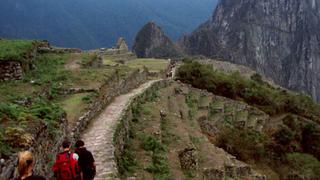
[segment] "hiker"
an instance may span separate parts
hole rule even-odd
[[[78,159],[79,157],[76,153],[72,153],[71,150],[71,143],[67,140],[65,140],[62,144],[63,152],[57,154],[55,163],[54,164],[52,168],[54,173],[54,177],[58,180],[79,180],[81,179],[80,170],[78,163]]]
[[[29,151],[23,151],[18,154],[18,169],[19,177],[14,180],[46,180],[46,178],[42,176],[33,175],[33,169],[35,161],[33,157],[33,154]]]
[[[83,141],[82,140],[78,140],[75,145],[76,148],[75,153],[77,153],[79,155],[79,159],[78,163],[80,167],[83,180],[93,180],[95,175],[96,175],[96,171],[95,162],[91,152],[87,150],[84,146],[85,145]]]

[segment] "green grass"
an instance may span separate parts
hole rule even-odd
[[[143,133],[142,140],[142,148],[146,151],[151,151],[152,153],[152,163],[145,169],[149,172],[153,174],[154,174],[156,179],[159,178],[168,176],[170,173],[169,165],[168,164],[167,151],[167,147],[163,145],[160,141],[155,138],[155,137],[144,134]]]
[[[132,68],[137,68],[141,69],[145,66],[150,72],[161,72],[159,71],[164,70],[168,67],[169,63],[168,61],[164,59],[160,59],[144,58],[139,58],[141,59],[132,60],[127,62],[127,65]]]
[[[0,61],[3,60],[16,60],[20,61],[24,60],[23,56],[25,55],[34,48],[34,43],[33,41],[25,40],[0,40]]]
[[[78,93],[80,94],[76,94],[69,96],[71,97],[65,98],[65,100],[61,102],[62,108],[66,111],[68,120],[72,122],[74,121],[77,116],[78,115],[84,110],[86,106],[86,101],[85,103],[84,98],[88,96],[91,93]]]
[[[103,65],[112,66],[114,66],[118,64],[119,63],[117,63],[110,59],[106,58],[104,58],[103,61]]]
[[[81,55],[81,59],[80,64],[85,67],[89,67],[91,66],[93,62],[97,60],[97,54],[93,53],[82,53]]]

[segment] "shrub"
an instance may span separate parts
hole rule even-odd
[[[232,128],[228,128],[223,129],[220,134],[217,140],[217,146],[224,149],[231,154],[244,161],[248,161],[252,159],[256,160],[260,160],[264,158],[267,154],[265,147],[265,146],[269,141],[268,137],[258,133],[253,130],[240,130]]]
[[[127,149],[129,148],[127,147],[125,147],[124,152],[121,156],[118,164],[119,169],[120,173],[128,172],[131,173],[136,169],[137,165],[138,165],[133,153]]]
[[[274,134],[275,139],[277,142],[278,143],[282,145],[287,145],[291,143],[294,139],[294,135],[295,135],[293,131],[292,131],[288,128],[285,126],[284,125],[281,129]]]
[[[254,73],[251,77],[252,80],[256,82],[261,84],[265,82],[262,80],[262,76],[260,74],[256,73]]]
[[[320,159],[320,133],[319,129],[317,129],[315,124],[311,123],[305,125],[302,130],[302,147],[304,151],[304,152],[312,154],[317,158]]]
[[[154,151],[152,152],[159,151],[164,151],[166,150],[165,146],[162,145],[157,139],[152,136],[143,136],[142,139],[142,148],[147,151]]]
[[[168,161],[166,153],[167,153],[166,147],[154,137],[152,136],[148,136],[148,135],[142,137],[142,146],[144,150],[153,152],[152,153],[152,164],[146,168],[147,171],[156,175],[156,180],[158,176],[158,178],[165,177],[169,174],[169,168]]]
[[[308,177],[311,179],[316,178],[314,179],[318,179],[315,177],[320,177],[320,161],[319,161],[313,156],[308,154],[298,153],[291,153],[287,154],[287,160],[290,167],[292,168],[301,175]]]
[[[211,66],[203,65],[197,62],[192,61],[186,63],[180,67],[177,74],[180,81],[190,84],[197,88],[205,89],[215,94],[234,99],[241,99],[249,104],[257,107],[269,114],[274,115],[278,113],[292,112],[304,117],[320,122],[320,105],[316,103],[308,96],[300,94],[298,95],[275,88],[266,83],[261,83],[259,75],[255,75],[250,79],[246,79],[237,72],[232,74],[227,74],[213,70]]]

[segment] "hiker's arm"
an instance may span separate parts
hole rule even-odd
[[[80,175],[80,179],[83,180],[84,180],[83,176],[83,172],[81,171]]]

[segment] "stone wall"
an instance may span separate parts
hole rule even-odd
[[[90,105],[89,110],[82,115],[77,121],[71,131],[72,132],[71,136],[74,140],[80,137],[81,132],[85,129],[91,120],[92,119],[102,111],[105,107],[107,105],[117,96],[121,94],[126,93],[135,88],[147,80],[148,75],[148,71],[141,71],[137,70],[127,76],[129,77],[125,79],[120,79],[118,75],[116,74],[110,78],[107,83],[100,88],[98,92],[99,92],[100,96],[98,100]]]
[[[115,157],[118,164],[120,159],[124,152],[125,146],[129,139],[130,123],[132,120],[132,108],[145,101],[147,97],[153,94],[153,92],[154,92],[162,88],[169,86],[171,82],[170,80],[161,80],[157,82],[156,82],[144,92],[138,96],[132,99],[130,103],[128,103],[128,107],[126,107],[121,116],[121,120],[120,120],[118,125],[117,126],[113,141],[115,149],[114,154],[115,152]]]
[[[43,175],[47,177],[52,177],[51,167],[52,165],[50,162],[55,158],[55,154],[59,152],[62,141],[67,137],[67,121],[65,117],[63,117],[59,120],[60,124],[60,128],[59,126],[60,131],[53,137],[46,125],[40,125],[36,127],[33,134],[32,133],[33,139],[33,143],[30,148],[26,149],[32,151],[34,155],[36,162],[34,169],[35,174]],[[6,180],[13,179],[13,177],[17,177],[16,164],[18,159],[17,154],[13,154],[12,157],[0,165],[0,180]]]
[[[21,62],[15,61],[0,61],[0,81],[17,80],[18,80],[22,79],[23,75],[23,71]]]
[[[49,53],[56,53],[60,54],[67,53],[81,53],[82,51],[81,49],[75,48],[60,48],[52,47],[48,46],[50,47],[40,47],[39,46],[38,51],[40,54]]]

